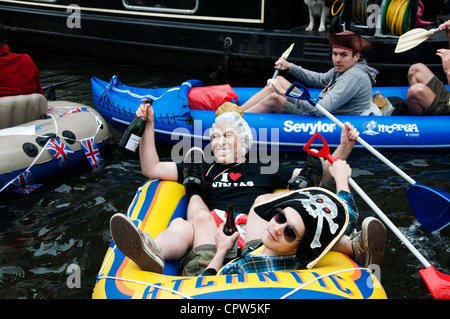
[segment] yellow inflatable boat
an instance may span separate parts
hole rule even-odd
[[[311,269],[276,272],[267,272],[247,274],[189,277],[178,276],[178,262],[167,262],[163,274],[159,274],[143,271],[132,261],[118,250],[112,241],[101,266],[93,292],[93,298],[98,299],[110,298],[115,299],[129,298],[142,299],[169,299],[173,298],[202,299],[282,299],[286,298],[305,299],[327,299],[331,298],[354,299],[385,299],[386,293],[378,280],[367,268],[362,268],[348,256],[335,252],[330,252]],[[148,180],[138,191],[126,214],[140,229],[153,237],[166,228],[172,219],[185,216],[187,203],[183,186],[174,182]]]

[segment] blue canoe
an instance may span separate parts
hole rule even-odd
[[[199,80],[189,80],[178,86],[167,88],[141,88],[128,86],[121,83],[117,76],[113,76],[109,83],[94,77],[91,81],[94,101],[98,111],[115,128],[123,133],[135,115],[135,112],[143,98],[154,98],[153,106],[155,114],[155,135],[157,142],[176,144],[180,142],[205,147],[209,144],[209,135],[208,131],[215,119],[215,111],[197,110],[189,108],[188,94],[191,89],[203,85]],[[450,116],[337,116],[343,122],[348,121],[358,129],[363,139],[377,149],[393,149],[397,150],[406,149],[448,149],[450,145]],[[303,115],[281,114],[265,114],[245,113],[245,118],[252,129],[255,141],[254,145],[258,150],[267,149],[289,152],[302,150],[303,145],[307,143],[315,132],[320,133],[327,141],[330,147],[335,147],[339,144],[341,129],[325,117],[316,117]],[[372,92],[381,91],[383,95],[388,97],[395,96],[405,99],[408,86],[399,87],[374,87]],[[232,87],[239,98],[237,102],[241,105],[262,88],[248,87]],[[310,89],[311,97],[318,97],[319,89]],[[363,148],[360,144],[355,148]],[[313,144],[312,147],[321,147]]]

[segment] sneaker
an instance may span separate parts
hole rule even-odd
[[[381,264],[383,258],[387,235],[386,229],[382,222],[373,217],[369,217],[363,220],[361,231],[356,233],[352,238],[352,246],[355,256],[356,261],[363,267],[367,267],[372,264],[382,265]]]
[[[301,171],[299,175],[295,177],[288,181],[289,189],[300,189],[308,187],[317,187],[321,186],[322,178],[323,180],[325,162],[323,158],[312,155],[313,154],[308,153],[306,158],[306,162],[305,166]],[[316,152],[318,150],[311,149]]]
[[[187,153],[184,159],[183,164],[183,185],[191,184],[195,184],[201,187],[203,178],[203,152],[201,148],[197,147],[192,147]]]
[[[160,251],[153,239],[147,234],[140,231],[128,217],[121,213],[117,213],[111,217],[110,224],[110,229],[112,237],[118,249],[138,265],[141,270],[154,272],[157,273],[162,273],[164,269],[164,260]]]

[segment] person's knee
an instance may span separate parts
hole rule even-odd
[[[191,223],[182,218],[175,218],[175,219],[171,221],[168,227],[168,229],[176,231],[190,231],[194,228],[193,227]]]
[[[426,90],[427,86],[426,85],[421,83],[419,83],[412,85],[408,90],[406,96],[407,101],[413,100],[411,99],[419,100],[426,94]]]
[[[283,101],[283,97],[281,96],[279,95],[281,94],[276,93],[272,93],[268,95],[267,99],[273,104],[280,104],[281,101]]]
[[[209,210],[199,209],[192,214],[190,218],[190,222],[195,225],[200,226],[208,225],[209,224],[214,223],[214,219]]]
[[[421,63],[417,63],[410,66],[408,71],[408,75],[413,76],[420,72],[428,68],[427,67],[425,64]]]

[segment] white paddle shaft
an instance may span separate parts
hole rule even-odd
[[[423,265],[426,268],[430,267],[431,265],[423,256],[410,242],[398,229],[372,200],[367,195],[350,176],[349,181],[350,185],[363,199],[375,212],[383,221],[394,233],[402,242],[418,259]],[[412,181],[412,185],[416,182],[398,168],[381,154],[368,144],[362,139],[358,137],[357,141],[360,143],[381,160],[405,178]],[[314,105],[327,117],[340,127],[341,129],[345,128],[344,124],[335,117],[319,104]]]
[[[357,141],[379,159],[387,165],[402,177],[408,182],[413,185],[417,182],[414,180],[394,164],[375,149],[369,144],[358,136]],[[344,124],[319,104],[314,105],[328,118],[336,124],[342,129],[344,129]]]

